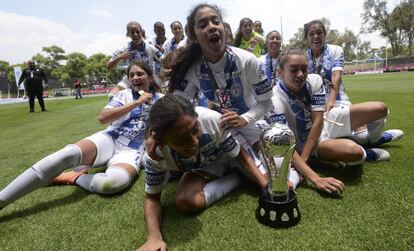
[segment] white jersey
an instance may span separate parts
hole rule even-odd
[[[344,54],[343,50],[340,46],[328,44],[325,44],[321,57],[315,58],[314,59],[311,49],[307,49],[306,53],[308,60],[308,74],[312,73],[319,74],[322,78],[325,85],[327,98],[328,97],[331,89],[332,75],[333,71],[343,71],[344,63]],[[349,98],[345,92],[345,89],[341,78],[339,89],[339,91],[335,101],[339,102],[344,103],[349,103]]]
[[[164,51],[164,55],[166,55],[172,52],[177,48],[178,44],[175,39],[174,37],[171,38],[166,40],[163,45],[162,47]],[[186,37],[183,37],[183,41],[185,38]]]
[[[123,146],[135,149],[137,149],[142,145],[144,141],[146,125],[148,124],[150,107],[148,104],[144,104],[137,107],[132,110],[127,114],[115,121],[104,131],[109,135],[115,140],[119,142]],[[138,99],[140,95],[136,92],[131,89],[125,89],[115,94],[113,98],[104,108],[112,108],[124,106]],[[152,103],[159,99],[163,94],[155,93],[152,99]]]
[[[273,59],[269,53],[268,53],[264,55],[263,55],[258,58],[264,67],[266,75],[269,80],[271,80],[272,86],[273,86],[277,85],[280,80],[278,74],[277,75],[277,70],[279,67],[278,59],[274,58]]]
[[[154,47],[156,51],[156,56],[154,59],[154,75],[159,76],[160,76],[161,72],[161,59],[162,59],[164,55],[163,51],[162,51],[155,46],[156,45],[157,45],[157,37],[153,37],[152,40],[149,41]],[[162,48],[162,45],[161,46]]]
[[[201,140],[199,142],[198,154],[193,158],[185,158],[174,151],[167,145],[157,147],[156,152],[163,159],[159,161],[152,160],[146,152],[143,158],[143,162],[146,172],[146,179],[145,190],[147,193],[154,194],[161,192],[165,187],[168,180],[169,170],[182,171],[189,171],[202,169],[208,173],[208,169],[203,169],[206,166],[215,166],[213,164],[225,157],[235,158],[240,153],[240,144],[232,134],[231,131],[224,131],[219,125],[219,121],[221,114],[212,110],[202,107],[196,107],[195,109],[198,114],[198,121],[200,124],[202,132]]]
[[[272,111],[266,116],[266,121],[270,124],[277,122],[284,124],[288,124],[289,128],[294,132],[296,139],[296,150],[301,153],[312,125],[312,111],[318,111],[325,112],[325,89],[321,77],[316,74],[309,74],[307,78],[306,83],[302,89],[300,95],[298,96],[292,93],[286,86],[283,80],[276,86],[274,88],[274,96],[272,97],[273,107]]]
[[[263,65],[258,60],[253,54],[239,48],[231,47],[227,47],[224,56],[216,63],[211,63],[207,62],[202,59],[196,62],[189,68],[183,81],[176,86],[175,94],[176,93],[192,101],[199,89],[207,99],[227,109],[235,111],[245,119],[250,125],[256,121],[263,118],[271,109],[271,104],[270,99],[272,95],[272,88],[271,84],[267,79]]]
[[[158,60],[161,58],[162,54],[157,53],[156,48],[151,44],[144,40],[143,40],[141,44],[137,47],[135,47],[133,43],[131,41],[127,43],[127,45],[115,51],[112,56],[112,60],[116,59],[120,54],[126,51],[130,51],[131,55],[129,59],[123,60],[122,60],[117,64],[117,68],[122,70],[126,70],[130,64],[132,64],[137,61],[142,61],[148,64],[152,67],[153,67],[154,62],[154,58]]]
[[[179,42],[176,49],[183,48],[181,47],[186,47],[188,43],[188,38],[187,37],[185,38]]]

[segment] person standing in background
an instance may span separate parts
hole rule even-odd
[[[46,111],[43,98],[43,80],[46,85],[48,80],[44,71],[36,66],[36,64],[33,60],[29,60],[27,64],[28,64],[28,68],[24,70],[18,82],[18,86],[24,81],[25,81],[24,85],[29,99],[30,114],[34,112],[34,102],[36,96],[43,113]]]
[[[75,97],[76,95],[75,99],[79,99],[78,98],[82,99],[81,90],[81,84],[80,80],[76,80],[74,87],[75,89]]]

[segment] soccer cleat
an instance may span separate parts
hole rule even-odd
[[[378,146],[382,144],[394,141],[396,141],[402,138],[404,134],[404,133],[402,130],[398,129],[392,129],[382,132],[381,137],[378,141],[370,145],[373,146]]]
[[[82,175],[87,173],[87,171],[86,169],[79,172],[71,171],[62,173],[53,179],[49,184],[52,185],[75,185],[75,182],[78,177]]]
[[[372,148],[368,149],[365,149],[366,153],[366,161],[372,162],[387,161],[390,159],[390,154],[385,150],[378,148]]]

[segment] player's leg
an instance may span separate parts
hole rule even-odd
[[[366,132],[362,131],[363,132],[356,133],[351,138],[359,143],[364,145],[376,142],[380,139],[381,135],[386,119],[388,112],[388,110],[385,104],[381,102],[367,102],[351,105],[350,109],[351,123],[351,128],[355,131],[362,126],[366,125]]]
[[[143,152],[143,148],[138,150],[134,149],[121,151],[114,154],[108,162],[108,168],[105,173],[89,174],[83,174],[78,177],[75,182],[76,184],[89,191],[94,193],[105,194],[111,194],[119,192],[127,188],[131,185],[134,178],[139,174],[141,159]],[[104,146],[98,148],[98,152],[103,150]]]
[[[346,165],[350,166],[359,165],[366,161],[380,161],[387,160],[391,157],[388,152],[382,149],[376,148],[369,149],[365,149],[353,141],[348,139],[332,139],[330,140],[325,140],[319,143],[317,150],[318,158],[324,161],[338,162],[338,161],[346,163]]]
[[[75,144],[69,144],[62,149],[43,158],[16,178],[0,192],[0,208],[5,206],[25,195],[49,183],[49,181],[66,169],[75,167],[79,165],[88,165],[92,163],[94,158],[96,155],[96,148],[93,142],[86,140],[82,140]]]
[[[192,212],[204,209],[225,196],[235,188],[240,185],[240,178],[235,174],[229,174],[216,178],[209,173],[201,171],[199,172],[186,172],[180,180],[177,190],[175,199],[177,208],[184,212]]]
[[[124,163],[118,163],[110,167],[104,173],[88,174],[83,174],[78,177],[74,182],[81,187],[93,193],[104,194],[113,194],[122,191],[127,188],[131,185],[132,181],[138,174],[138,173],[134,167],[128,164]]]

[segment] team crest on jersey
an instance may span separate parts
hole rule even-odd
[[[239,97],[241,94],[241,86],[236,84],[233,84],[230,89],[230,92],[231,96],[235,97]]]

